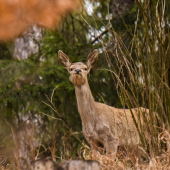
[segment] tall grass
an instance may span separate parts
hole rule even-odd
[[[170,45],[169,43],[170,37],[169,30],[168,7],[166,1],[162,0],[156,1],[157,0],[143,1],[136,0],[136,4],[138,8],[138,11],[134,29],[132,31],[126,24],[127,32],[132,38],[131,41],[128,45],[123,42],[122,37],[115,32],[113,28],[107,30],[112,33],[115,44],[115,49],[108,53],[105,54],[108,56],[111,62],[111,57],[114,56],[116,62],[117,68],[110,66],[110,70],[116,83],[118,84],[117,89],[123,107],[128,107],[129,109],[139,107],[149,108],[149,116],[144,112],[138,115],[138,120],[136,120],[132,111],[131,112],[133,118],[140,135],[145,151],[150,155],[148,156],[152,158],[157,155],[161,155],[166,148],[165,144],[162,143],[158,135],[166,129],[169,131],[170,115],[170,53],[169,49]]]

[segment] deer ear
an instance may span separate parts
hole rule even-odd
[[[60,50],[58,52],[58,56],[59,60],[63,66],[67,69],[71,66],[72,63],[68,56],[65,54]]]
[[[93,67],[96,62],[98,58],[98,51],[96,48],[87,58],[86,62],[85,62],[88,68],[91,69]]]

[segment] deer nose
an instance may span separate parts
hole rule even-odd
[[[79,69],[77,69],[75,70],[76,74],[80,74],[78,73],[81,72],[81,70]]]

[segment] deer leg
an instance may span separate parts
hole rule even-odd
[[[99,151],[98,147],[94,141],[92,137],[93,136],[86,135],[84,132],[83,134],[90,145],[92,152],[92,159],[95,160],[96,160],[96,158],[99,154],[100,156],[100,149]]]
[[[118,138],[115,137],[111,135],[109,137],[108,135],[105,141],[104,146],[106,150],[106,152],[110,155],[111,155],[112,158],[115,159],[116,155],[119,142],[117,141],[119,141]]]
[[[105,148],[107,153],[111,155],[112,158],[115,158],[116,156],[117,150],[119,143],[119,138],[117,136],[113,135],[109,128],[105,126],[105,127],[99,130],[98,133],[99,134],[101,139],[103,139],[104,143],[104,148]]]

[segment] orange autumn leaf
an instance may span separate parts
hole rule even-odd
[[[36,24],[41,25],[48,28],[54,28],[59,22],[61,18],[61,16],[66,15],[66,13],[79,7],[80,4],[78,0],[4,0],[0,0],[0,40],[7,40],[13,38],[14,38],[21,33],[28,27],[33,24]]]

